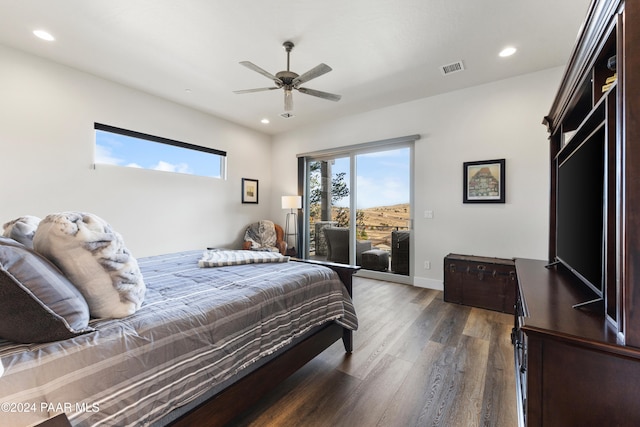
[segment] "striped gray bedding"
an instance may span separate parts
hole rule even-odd
[[[334,320],[348,329],[357,329],[357,321],[351,300],[335,272],[325,267],[299,262],[255,264],[213,268],[198,268],[201,250],[138,259],[147,287],[145,303],[137,313],[124,319],[97,319],[90,323],[97,331],[67,340],[44,344],[22,345],[0,341],[0,424],[4,426],[26,426],[65,411],[73,426],[102,426],[149,425],[161,419],[169,412],[199,397],[216,385],[226,381],[261,358],[271,354],[318,325]]]

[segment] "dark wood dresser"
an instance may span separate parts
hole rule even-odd
[[[546,261],[516,259],[518,281],[518,302],[513,336],[519,409],[521,425],[550,427],[587,426],[640,426],[640,349],[618,344],[615,326],[604,318],[602,303],[580,308],[572,308],[577,304],[593,299],[593,295],[567,269],[560,265],[545,269]]]
[[[496,258],[453,254],[448,254],[444,260],[444,301],[509,313],[513,314],[516,298],[516,274],[515,263],[513,259]]]
[[[618,0],[592,0],[548,115],[542,119],[549,132],[548,142],[550,149],[549,254],[546,261],[516,259],[519,292],[514,337],[521,424],[529,426],[640,426],[640,103],[640,1]],[[597,298],[597,302],[577,308],[571,306]],[[589,157],[588,147],[597,147],[597,155]],[[599,216],[586,227],[583,219],[594,220],[593,212]],[[549,268],[544,265],[551,261],[561,263]],[[582,211],[566,210],[579,205]]]

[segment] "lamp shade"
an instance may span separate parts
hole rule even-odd
[[[282,196],[282,209],[300,209],[302,206],[301,196]]]

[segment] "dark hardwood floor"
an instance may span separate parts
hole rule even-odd
[[[508,427],[517,426],[513,357],[510,334],[514,319],[511,315],[443,302],[443,292],[386,282],[357,278],[354,282],[354,299],[361,327],[354,335],[354,352],[346,356],[341,342],[335,344],[296,373],[260,402],[252,411],[232,424],[238,426],[455,426],[468,427],[473,426]]]

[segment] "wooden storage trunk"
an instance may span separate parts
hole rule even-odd
[[[450,302],[514,314],[517,282],[516,278],[515,263],[513,259],[507,259],[473,256],[454,254],[448,254],[444,260],[444,300]]]

